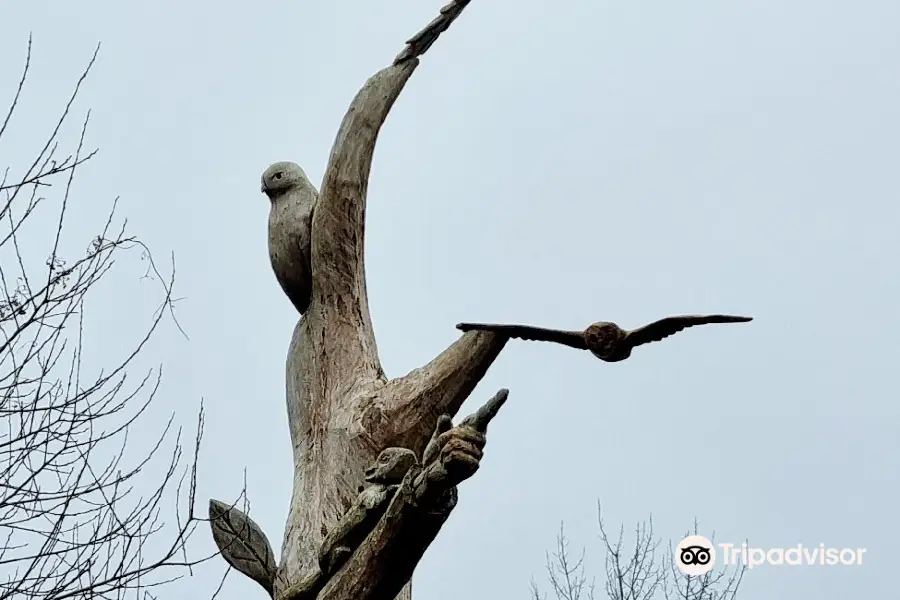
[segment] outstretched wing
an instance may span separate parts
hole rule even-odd
[[[511,338],[533,341],[542,341],[562,344],[577,349],[588,350],[582,332],[567,331],[541,328],[523,325],[482,324],[476,323],[461,323],[456,326],[460,331],[489,331],[503,334]]]
[[[689,327],[700,325],[719,323],[734,323],[752,321],[751,317],[724,315],[684,315],[665,318],[635,330],[628,332],[626,339],[632,347],[661,340]]]

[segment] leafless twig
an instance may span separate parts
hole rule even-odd
[[[185,457],[181,431],[171,418],[149,449],[136,456],[130,438],[159,390],[162,369],[152,369],[134,378],[135,362],[168,313],[174,318],[172,290],[174,275],[162,277],[146,245],[126,234],[126,222],[116,220],[116,202],[83,253],[74,256],[63,250],[67,216],[72,210],[74,176],[97,152],[83,150],[89,114],[85,116],[74,152],[60,155],[62,132],[72,113],[76,97],[97,56],[96,50],[36,157],[14,177],[12,166],[3,170],[0,191],[0,381],[0,598],[53,600],[99,598],[152,597],[153,589],[187,572],[202,559],[189,559],[185,546],[200,519],[195,514],[197,460],[203,425],[202,405],[192,451]],[[161,303],[145,332],[113,363],[91,376],[83,357],[85,307],[94,303],[99,284],[118,259],[138,249],[160,291]],[[31,63],[32,40],[29,36],[25,67],[0,129],[0,143],[24,102]],[[176,526],[166,526],[162,511],[173,496],[177,499]]]
[[[744,574],[745,568],[716,569],[702,576],[690,577],[682,573],[675,564],[673,548],[662,554],[658,552],[661,541],[654,534],[652,518],[636,524],[633,543],[626,546],[624,527],[620,527],[618,537],[613,539],[605,528],[601,507],[598,502],[599,536],[605,552],[605,590],[608,600],[735,600]],[[548,553],[546,565],[549,583],[556,600],[595,600],[594,582],[588,583],[584,566],[584,552],[577,561],[572,561],[564,531],[561,526],[555,554]],[[538,585],[531,581],[531,600],[546,600]],[[699,529],[695,521],[693,534]]]

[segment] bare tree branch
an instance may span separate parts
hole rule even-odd
[[[192,455],[184,456],[181,428],[175,428],[172,417],[148,450],[137,455],[131,437],[159,390],[161,367],[133,376],[129,372],[168,312],[174,319],[172,289],[174,274],[164,279],[145,244],[126,234],[125,222],[116,224],[116,202],[81,256],[63,250],[76,172],[96,155],[83,149],[90,112],[86,115],[73,153],[59,156],[61,136],[81,87],[97,57],[98,46],[35,159],[17,175],[7,166],[0,182],[0,218],[6,231],[0,234],[0,517],[0,598],[55,600],[99,598],[152,597],[153,589],[175,579],[200,561],[187,558],[186,545],[199,520],[194,515],[197,461],[204,419],[201,405]],[[98,286],[117,260],[136,250],[149,265],[147,278],[155,281],[161,294],[160,306],[146,330],[120,358],[89,376],[84,354],[86,310],[97,302]],[[0,128],[0,144],[22,101],[31,65],[32,40],[29,36],[24,70]],[[176,527],[167,527],[161,511],[173,497],[178,503]],[[38,195],[59,188],[55,198]],[[50,233],[42,249],[42,234]],[[162,470],[155,480],[147,475]]]
[[[624,527],[620,527],[618,536],[614,539],[609,535],[604,524],[601,507],[598,502],[599,536],[605,552],[605,593],[608,600],[735,600],[746,568],[716,569],[702,576],[692,577],[685,575],[677,568],[671,546],[665,554],[657,553],[661,542],[654,534],[652,518],[636,524],[630,548],[626,548]],[[556,600],[595,600],[593,581],[588,585],[584,565],[584,556],[573,562],[568,547],[568,541],[561,526],[555,553],[547,555],[546,565],[548,581]],[[531,596],[533,600],[545,599],[536,583],[531,581]],[[694,534],[698,531],[695,521]]]
[[[575,562],[571,560],[568,549],[568,542],[562,524],[557,539],[557,548],[553,554],[547,553],[546,564],[548,578],[557,600],[594,600],[594,581],[589,583],[585,574],[584,561],[585,554],[583,549],[581,555]]]

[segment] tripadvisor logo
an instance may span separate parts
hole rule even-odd
[[[716,564],[716,553],[712,542],[703,536],[691,535],[680,541],[675,550],[674,557],[676,565],[681,572],[690,576],[699,576],[708,573]]]
[[[801,544],[787,548],[762,548],[752,547],[745,544],[738,545],[726,543],[719,543],[719,563],[724,566],[741,565],[751,569],[763,565],[784,565],[788,566],[813,565],[831,566],[836,565],[862,565],[866,548],[840,548],[826,547],[823,543],[812,547]],[[716,548],[710,540],[702,536],[693,535],[685,538],[677,545],[674,554],[675,564],[682,573],[689,576],[698,576],[706,574],[714,568],[717,562]]]
[[[763,548],[749,547],[746,543],[739,546],[732,544],[721,544],[723,565],[743,564],[750,568],[766,564],[791,566],[810,565],[832,566],[837,565],[862,565],[866,548],[839,548],[827,547],[823,544],[811,547],[800,544],[787,548]]]

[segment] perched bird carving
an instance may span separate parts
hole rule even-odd
[[[302,315],[308,309],[311,299],[311,228],[313,211],[318,199],[318,193],[300,166],[291,162],[277,162],[268,167],[261,176],[261,190],[270,200],[270,211],[268,223],[268,248],[271,264],[277,280],[293,305]]]
[[[625,330],[611,322],[598,322],[591,325],[583,332],[548,329],[523,325],[461,323],[456,326],[462,331],[489,331],[524,340],[553,342],[582,350],[588,350],[596,357],[607,362],[617,362],[627,359],[636,346],[659,341],[689,327],[700,325],[720,323],[735,323],[752,321],[751,317],[724,315],[686,315],[668,317],[634,330]]]

